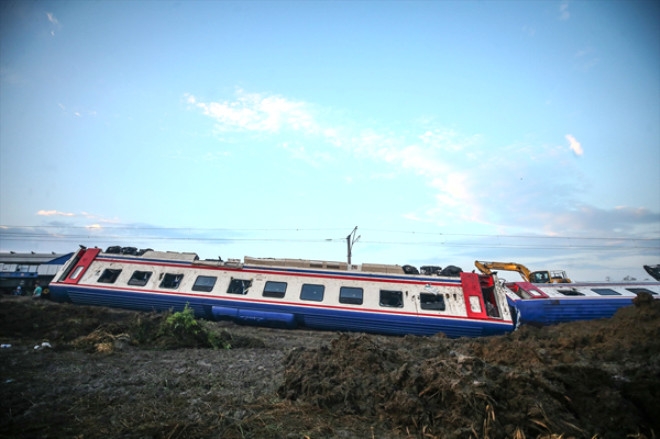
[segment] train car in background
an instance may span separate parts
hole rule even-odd
[[[20,286],[22,295],[31,295],[38,281],[44,289],[54,277],[57,272],[71,257],[73,253],[62,254],[54,253],[38,253],[32,252],[28,253],[6,252],[0,253],[0,294],[15,294]]]
[[[660,282],[627,282],[591,282],[553,283],[506,282],[507,294],[514,318],[517,324],[550,325],[559,323],[612,317],[620,308],[632,305],[635,298],[640,294],[649,294],[653,299],[660,300]]]

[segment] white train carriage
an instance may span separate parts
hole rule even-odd
[[[60,270],[50,285],[51,297],[55,300],[87,305],[99,305],[149,311],[182,310],[186,305],[192,308],[198,317],[210,319],[230,319],[239,323],[293,328],[302,327],[327,330],[364,332],[397,335],[429,335],[443,333],[450,337],[495,335],[512,331],[514,326],[507,301],[506,290],[494,276],[466,273],[454,277],[433,275],[406,274],[401,266],[376,264],[349,265],[340,262],[281,259],[244,258],[244,260],[200,260],[195,253],[158,252],[151,250],[141,252],[110,249],[104,252],[97,248],[80,248]]]

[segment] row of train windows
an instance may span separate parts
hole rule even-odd
[[[621,295],[621,293],[609,288],[592,288],[591,291],[604,296],[612,296]],[[639,294],[643,292],[648,293],[652,295],[658,295],[654,292],[645,288],[626,288],[626,290],[631,292],[635,294]],[[568,296],[584,296],[584,294],[574,289],[570,289],[568,290],[558,290],[558,292]]]
[[[300,293],[300,300],[322,302],[324,298],[325,286],[318,284],[303,284]],[[339,302],[345,304],[361,305],[363,301],[363,288],[349,287],[340,287]],[[379,304],[384,307],[403,308],[403,291],[380,290]],[[445,310],[444,296],[426,293],[420,293],[420,305],[421,309],[441,311]],[[287,288],[287,282],[267,281],[262,292],[263,297],[276,298],[284,298]],[[192,291],[207,292],[212,292],[218,277],[198,275],[192,287]],[[228,294],[246,295],[252,284],[252,280],[232,278],[227,289]],[[178,288],[183,278],[183,274],[163,273],[160,278],[159,288],[174,289]],[[130,286],[145,286],[151,277],[152,272],[146,271],[134,271],[128,282]],[[97,281],[101,283],[115,283],[122,269],[105,269]]]

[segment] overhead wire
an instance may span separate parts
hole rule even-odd
[[[121,240],[184,241],[213,242],[255,242],[304,243],[322,243],[343,242],[347,238],[248,237],[244,236],[220,237],[207,236],[213,232],[253,232],[260,231],[272,233],[277,232],[332,232],[346,229],[332,228],[248,228],[244,229],[228,228],[155,227],[114,226],[100,227],[50,225],[48,226],[0,226],[0,238],[9,240],[36,239],[47,241],[67,241],[96,239],[104,241]],[[362,244],[405,246],[428,246],[539,249],[575,249],[610,250],[635,249],[660,249],[660,238],[596,237],[529,235],[512,235],[403,231],[372,229],[362,229],[369,232],[430,236],[435,236],[444,240],[375,240],[361,239]],[[523,239],[533,241],[538,239],[567,240],[572,241],[561,244],[482,242],[453,242],[448,238],[484,238],[500,240]],[[157,234],[142,235],[138,234],[116,234],[120,229],[132,232],[157,232],[178,231],[187,236],[164,236]],[[64,229],[64,233],[55,233],[38,230]],[[116,233],[99,235],[102,230],[111,230]],[[593,242],[599,240],[603,244],[588,244],[583,241]],[[83,229],[90,233],[79,233]],[[67,233],[67,231],[75,231],[78,233]]]
[[[30,226],[0,225],[0,232],[5,233],[2,229],[83,229],[92,231],[101,230],[159,231],[168,231],[211,232],[215,231],[234,232],[253,232],[257,231],[270,232],[302,232],[321,231],[325,232],[347,230],[343,228],[209,228],[187,227],[163,227],[141,226],[84,226],[62,225]],[[513,239],[562,239],[585,240],[620,240],[624,239],[630,241],[649,241],[660,240],[660,236],[639,238],[621,237],[595,237],[548,235],[519,235],[497,234],[457,233],[409,231],[380,229],[363,229],[362,233],[371,231],[398,234],[423,235],[449,237],[459,237],[480,238],[478,237]],[[322,240],[333,239],[341,240],[346,238],[318,238]]]

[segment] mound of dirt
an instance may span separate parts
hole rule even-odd
[[[525,327],[507,336],[476,339],[449,340],[441,337],[390,339],[358,335],[341,335],[327,347],[309,351],[293,351],[286,358],[285,383],[279,388],[279,396],[294,400],[304,400],[322,409],[380,419],[394,430],[420,432],[433,437],[549,437],[553,434],[574,437],[622,438],[642,434],[652,438],[660,428],[660,302],[642,299],[634,306],[622,310],[611,319],[567,324],[543,328]]]
[[[572,438],[655,438],[660,428],[660,303],[644,296],[609,319],[539,328],[525,327],[507,336],[453,340],[442,337],[395,337],[239,326],[226,322],[173,320],[171,315],[61,304],[21,297],[0,296],[0,437],[259,438]]]

